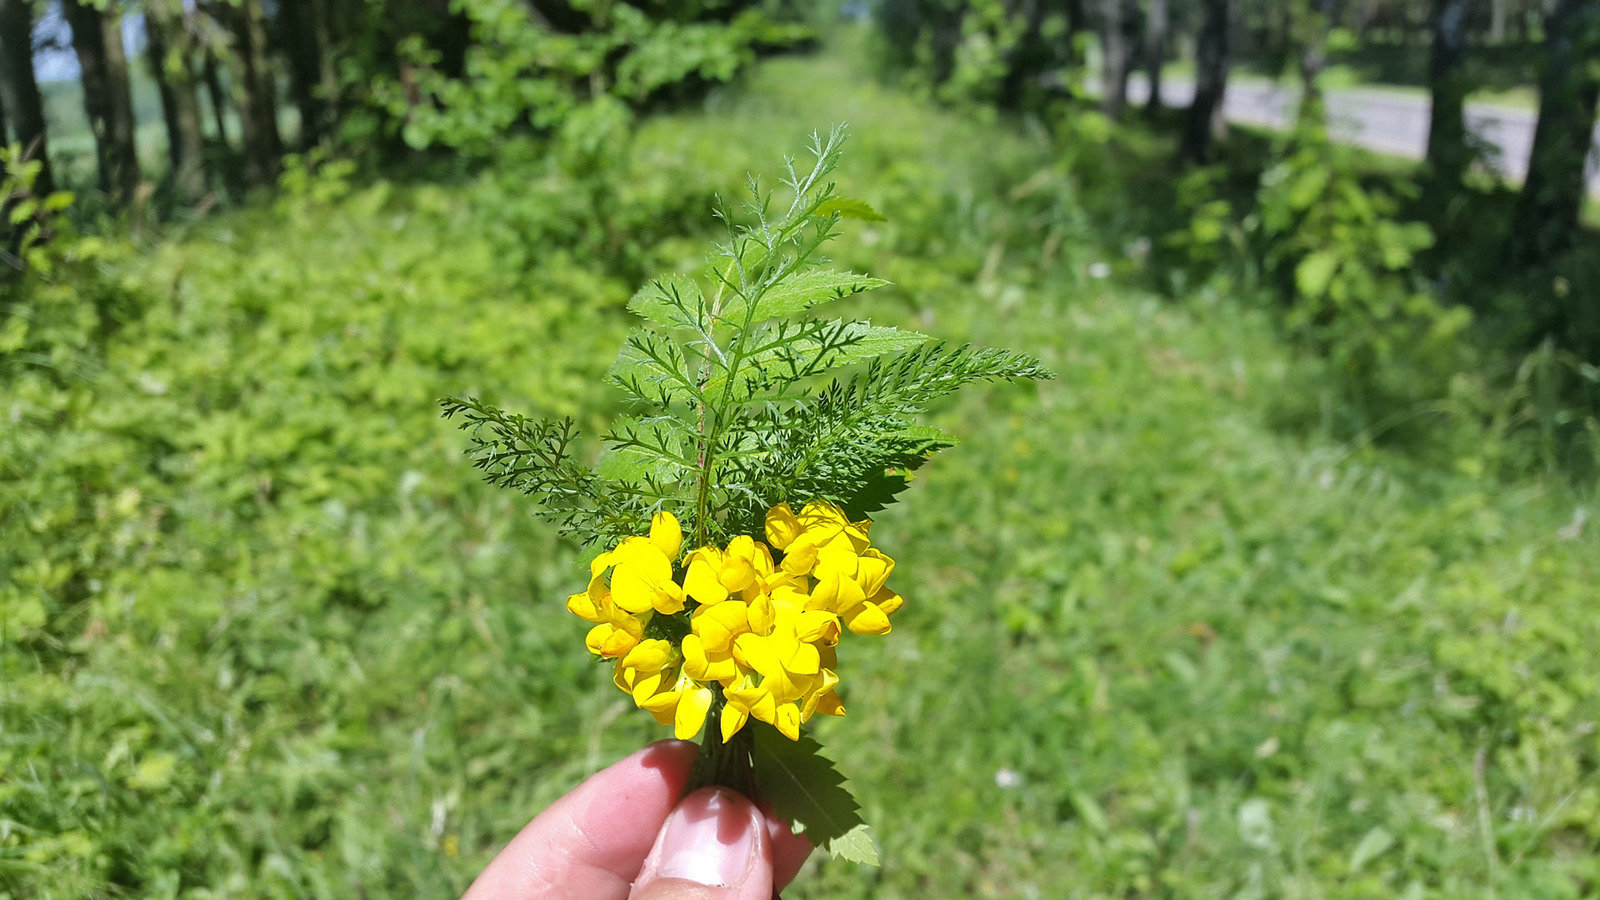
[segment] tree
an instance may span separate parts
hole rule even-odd
[[[1432,99],[1426,159],[1430,170],[1430,184],[1445,191],[1454,190],[1460,183],[1468,161],[1464,108],[1468,87],[1460,64],[1466,45],[1469,0],[1434,0],[1432,14],[1433,41],[1429,70],[1430,87]]]
[[[1230,63],[1230,47],[1229,34],[1232,18],[1232,0],[1202,0],[1204,17],[1196,45],[1197,82],[1194,100],[1187,115],[1181,146],[1181,155],[1188,160],[1203,163],[1209,161],[1213,140],[1224,128],[1223,103]]]
[[[1101,38],[1102,60],[1101,111],[1110,118],[1117,120],[1126,104],[1128,78],[1131,70],[1133,44],[1128,34],[1133,16],[1128,7],[1128,0],[1101,0]]]
[[[1326,122],[1326,110],[1320,79],[1326,67],[1329,34],[1336,21],[1335,0],[1311,0],[1306,8],[1295,10],[1301,14],[1301,41],[1300,70],[1302,85],[1302,97],[1299,113],[1301,120]]]
[[[239,115],[246,182],[256,186],[271,185],[278,176],[283,149],[277,123],[276,86],[266,39],[265,18],[261,0],[240,0],[234,4],[206,6],[212,16],[225,24],[232,50],[228,55],[233,83],[233,100]]]
[[[1017,109],[1024,106],[1029,94],[1028,88],[1038,80],[1050,61],[1050,53],[1042,33],[1045,5],[1044,0],[1016,0],[1010,4],[1009,14],[1021,22],[1021,31],[1006,57],[1006,70],[999,85],[997,102],[1002,109]]]
[[[1168,0],[1150,0],[1147,14],[1144,53],[1144,60],[1150,92],[1146,109],[1153,113],[1162,109],[1162,74],[1166,59],[1169,22]]]
[[[133,196],[140,179],[135,141],[135,125],[128,68],[122,38],[120,16],[113,9],[104,12],[79,0],[63,0],[62,8],[72,32],[73,46],[80,65],[85,110],[94,135],[100,188],[115,200],[124,202]]]
[[[204,160],[203,131],[193,59],[194,41],[187,23],[188,14],[181,3],[173,0],[147,0],[145,7],[148,63],[159,88],[168,138],[173,184],[180,198],[192,202],[203,194],[207,181]]]
[[[33,20],[32,4],[26,0],[0,0],[0,93],[10,120],[10,126],[16,141],[30,157],[39,161],[42,167],[34,186],[35,192],[42,195],[53,191],[54,185],[49,163],[46,122],[33,66],[32,32]]]
[[[282,46],[289,61],[290,89],[291,96],[300,113],[300,144],[310,146],[321,142],[331,124],[330,100],[335,97],[336,81],[328,63],[329,39],[324,4],[318,0],[281,0],[277,25],[278,43]]]
[[[1600,97],[1600,0],[1561,0],[1546,22],[1545,60],[1540,80],[1540,107],[1527,177],[1514,215],[1510,245],[1511,263],[1522,268],[1548,261],[1568,246],[1578,225],[1585,188],[1585,163],[1593,143],[1597,104]]]

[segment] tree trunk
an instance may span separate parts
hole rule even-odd
[[[0,91],[0,145],[4,145],[9,146],[11,141],[4,97],[4,91]]]
[[[1146,108],[1149,112],[1154,113],[1162,108],[1162,74],[1166,58],[1169,21],[1168,0],[1150,0],[1149,4],[1144,52],[1144,60],[1150,92]]]
[[[1510,246],[1512,265],[1524,267],[1546,262],[1568,246],[1576,230],[1585,193],[1585,163],[1593,143],[1597,105],[1600,101],[1600,75],[1593,61],[1600,58],[1600,0],[1561,0],[1546,22],[1545,62],[1540,81],[1540,107],[1527,177],[1514,215]]]
[[[1045,9],[1043,0],[1019,0],[1010,11],[1011,15],[1022,22],[1022,31],[1007,57],[1005,74],[1001,80],[998,93],[998,105],[1005,109],[1019,109],[1024,107],[1031,92],[1029,88],[1036,83],[1048,60],[1048,50],[1043,40],[1042,27]]]
[[[289,59],[290,89],[292,98],[300,114],[299,144],[303,147],[309,147],[322,142],[330,125],[329,106],[326,91],[331,80],[326,69],[327,35],[323,25],[325,19],[316,0],[281,0],[279,22],[279,41]]]
[[[283,150],[278,128],[275,86],[266,41],[263,12],[260,0],[243,0],[236,6],[218,7],[217,12],[228,24],[233,39],[232,66],[234,101],[240,117],[246,181],[253,186],[267,186],[274,183],[278,174]]]
[[[1466,46],[1467,22],[1470,0],[1434,0],[1432,21],[1433,37],[1429,74],[1432,101],[1426,158],[1430,171],[1430,182],[1438,191],[1451,192],[1459,186],[1468,162],[1464,108],[1468,88],[1460,65]]]
[[[202,73],[212,112],[218,142],[225,148],[230,147],[226,123],[227,95],[222,84],[217,55],[210,48],[204,51]]]
[[[1126,11],[1124,0],[1101,0],[1101,41],[1102,57],[1101,110],[1109,119],[1119,119],[1126,104],[1126,86],[1131,57],[1131,48],[1127,39]]]
[[[1326,68],[1328,36],[1335,22],[1334,0],[1312,0],[1309,6],[1300,63],[1302,94],[1299,115],[1300,121],[1326,124],[1326,109],[1320,79]]]
[[[1232,16],[1232,0],[1202,0],[1204,17],[1196,45],[1197,77],[1195,98],[1187,116],[1180,153],[1183,157],[1194,162],[1204,163],[1209,161],[1214,138],[1224,131],[1223,104],[1230,62],[1229,34]]]
[[[31,3],[20,0],[0,0],[0,95],[4,100],[14,138],[29,158],[38,160],[42,166],[34,185],[34,194],[42,196],[55,190],[49,162],[45,116],[33,66],[32,33],[33,17]]]
[[[184,12],[181,4],[169,4],[161,0],[151,0],[146,5],[146,29],[150,67],[160,89],[168,139],[174,187],[184,202],[194,202],[204,193],[207,179],[204,163],[203,131],[196,80],[192,60],[192,42],[183,20]]]
[[[1496,45],[1503,44],[1506,38],[1507,9],[1508,0],[1490,0],[1490,8],[1491,12],[1488,39],[1489,43]]]
[[[95,139],[100,188],[118,202],[125,202],[133,196],[140,179],[134,136],[134,120],[129,77],[120,24],[120,16],[114,13],[103,13],[79,0],[63,0],[63,12],[72,30],[74,49],[80,65],[85,108]]]

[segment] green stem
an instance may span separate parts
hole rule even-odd
[[[754,799],[755,789],[751,767],[751,755],[753,747],[752,730],[747,727],[734,734],[731,740],[724,743],[721,736],[720,713],[725,701],[718,687],[715,699],[708,714],[700,751],[685,789],[686,794],[705,786],[717,786],[729,788]]]

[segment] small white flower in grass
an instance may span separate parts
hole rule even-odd
[[[1092,278],[1099,279],[1107,278],[1111,273],[1111,268],[1109,264],[1104,262],[1093,262],[1088,267],[1088,273]]]
[[[1016,771],[1010,768],[1000,768],[995,775],[995,784],[1002,789],[1013,789],[1020,786],[1022,780],[1020,774]]]

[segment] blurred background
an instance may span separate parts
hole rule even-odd
[[[863,802],[887,863],[877,871],[815,859],[788,897],[1588,898],[1600,891],[1600,537],[1594,487],[1600,453],[1600,250],[1593,151],[1600,72],[1600,0],[633,0],[0,0],[0,117],[6,137],[0,223],[0,897],[453,897],[530,816],[596,768],[665,733],[612,686],[561,603],[587,576],[517,497],[482,486],[434,399],[464,393],[535,415],[572,414],[598,435],[620,402],[599,382],[628,326],[624,302],[647,277],[696,266],[720,231],[711,207],[839,121],[853,132],[838,179],[888,220],[847,224],[832,264],[891,279],[864,315],[1041,357],[1058,381],[979,391],[932,416],[966,443],[936,460],[874,530],[908,602],[889,640],[842,650],[847,717],[815,726]]]

